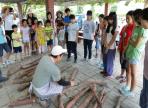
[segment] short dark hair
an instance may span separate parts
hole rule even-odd
[[[87,15],[88,15],[92,16],[92,12],[93,11],[89,10],[87,11]]]
[[[15,24],[13,24],[12,27],[12,29],[19,27]]]
[[[22,19],[22,23],[24,23],[26,21],[27,23],[27,20],[26,19]]]
[[[126,15],[127,16],[128,15],[132,17],[133,15],[133,11],[128,11]]]
[[[102,19],[108,21],[108,16],[106,16]]]
[[[142,10],[142,14],[141,18],[148,21],[148,8],[146,8]]]
[[[67,8],[65,9],[65,13],[70,12],[70,10],[71,9]]]
[[[1,23],[2,19],[0,16],[0,21]]]
[[[50,23],[51,25],[51,21],[50,20],[46,20],[45,24]]]
[[[48,19],[48,15],[51,15],[51,19],[52,18],[52,14],[49,10],[46,15],[47,15],[47,19]]]
[[[42,21],[38,21],[38,23],[36,24],[40,25],[41,24],[42,25],[43,24]]]
[[[75,15],[73,14],[72,14],[69,16],[70,20],[75,19]]]
[[[142,15],[142,9],[136,9],[133,13],[133,15],[135,22],[139,24],[140,25],[141,25],[140,18]]]
[[[99,17],[104,18],[104,14],[100,14]]]

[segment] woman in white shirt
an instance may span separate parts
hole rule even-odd
[[[105,45],[104,58],[105,65],[104,67],[104,71],[103,73],[104,77],[111,78],[113,72],[114,62],[116,50],[116,38],[118,31],[116,30],[117,26],[117,16],[115,12],[111,12],[109,15],[108,24],[109,22],[106,32],[105,39],[105,43],[104,47]]]

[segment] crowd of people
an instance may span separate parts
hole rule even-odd
[[[47,17],[45,22],[40,21],[35,17],[33,13],[29,13],[26,19],[22,19],[20,26],[20,31],[18,31],[18,25],[12,24],[12,20],[16,17],[13,14],[13,9],[7,8],[4,12],[2,18],[0,18],[0,65],[2,68],[4,64],[10,64],[13,62],[9,58],[13,50],[15,54],[15,60],[18,61],[18,54],[20,54],[19,58],[22,60],[25,55],[25,57],[31,54],[41,54],[47,52],[51,53],[51,57],[45,56],[41,60],[33,78],[33,84],[39,93],[41,89],[43,94],[44,94],[42,89],[48,86],[47,85],[50,81],[52,86],[56,86],[52,83],[57,81],[60,86],[61,84],[59,92],[61,92],[63,86],[74,85],[73,81],[68,82],[63,80],[60,75],[58,67],[55,66],[54,63],[56,64],[60,62],[62,58],[62,54],[65,53],[64,48],[67,48],[67,62],[71,60],[71,53],[75,54],[74,55],[74,63],[77,63],[77,47],[79,32],[80,29],[77,23],[75,14],[71,14],[71,10],[68,8],[65,9],[65,13],[58,11],[56,14],[57,17],[54,22],[51,12],[47,12]],[[96,47],[96,53],[95,57],[100,58],[99,61],[102,64],[103,70],[101,73],[105,78],[112,78],[115,57],[116,51],[119,51],[120,56],[121,70],[121,74],[115,78],[121,82],[119,83],[127,83],[119,91],[125,96],[134,96],[134,92],[136,87],[137,73],[138,69],[138,64],[140,63],[142,54],[146,45],[145,55],[144,70],[144,76],[143,89],[141,93],[140,104],[141,108],[148,108],[148,74],[147,69],[148,57],[148,46],[147,42],[148,38],[148,8],[144,9],[137,9],[133,11],[129,11],[126,15],[126,20],[127,24],[122,27],[121,33],[118,29],[117,24],[117,16],[116,12],[112,12],[107,16],[100,14],[99,17],[99,24],[96,25],[95,21],[93,19],[93,12],[89,9],[86,14],[86,19],[83,24],[82,31],[83,29],[83,34],[84,56],[83,62],[88,61],[88,62],[92,60],[92,45],[95,39]],[[7,54],[6,57],[6,62],[3,61],[3,50],[5,50]],[[116,38],[119,33],[120,37],[119,45],[116,43]],[[47,64],[53,67],[51,73],[51,68],[48,67]],[[44,71],[47,67],[47,70],[42,73],[42,68]],[[4,31],[2,27],[4,21]],[[25,52],[23,57],[21,52]],[[49,73],[50,78],[46,77]],[[117,46],[118,45],[118,50],[116,50]],[[101,52],[99,49],[101,46]],[[50,61],[47,61],[49,57]]]

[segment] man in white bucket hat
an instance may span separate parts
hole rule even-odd
[[[67,52],[66,51],[66,49],[64,49],[60,46],[57,46],[53,47],[53,48],[51,52],[51,56],[46,55],[42,57],[42,58],[39,63],[35,71],[35,73],[33,77],[32,83],[32,87],[29,88],[33,88],[33,92],[39,97],[43,99],[47,98],[47,99],[52,95],[57,95],[62,93],[63,91],[63,87],[66,86],[72,86],[74,85],[74,81],[66,81],[61,78],[61,75],[60,70],[57,66],[56,64],[60,63],[60,62],[62,59],[63,53]]]

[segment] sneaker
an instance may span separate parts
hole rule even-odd
[[[123,94],[124,96],[129,97],[135,97],[135,94],[133,92],[129,91],[124,91]]]
[[[77,63],[77,60],[74,60],[74,63]]]
[[[7,65],[12,64],[15,62],[11,60],[6,60],[5,64]]]
[[[0,82],[4,82],[8,80],[8,78],[4,77],[1,76],[0,78]]]
[[[125,94],[125,92],[130,91],[130,89],[127,85],[125,86],[124,86],[121,88],[120,89],[121,94]]]

